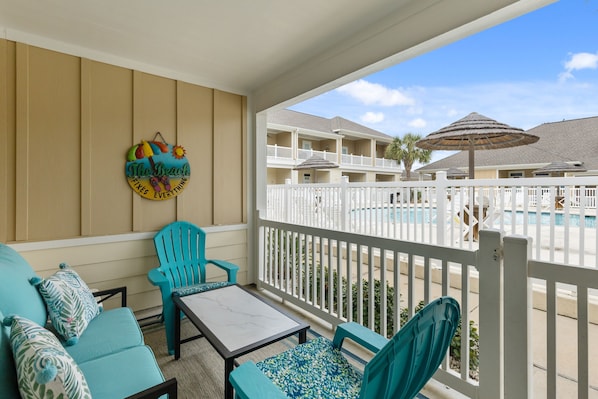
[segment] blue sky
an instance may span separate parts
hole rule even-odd
[[[294,110],[329,118],[341,116],[392,136],[401,136],[409,132],[425,136],[475,111],[510,126],[529,129],[543,123],[594,116],[598,116],[598,0],[561,0],[543,8],[459,41],[402,63],[291,107]],[[448,154],[435,151],[433,161]]]

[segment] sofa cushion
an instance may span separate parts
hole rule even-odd
[[[75,345],[70,346],[66,346],[66,349],[75,360],[80,363],[128,348],[144,344],[143,334],[133,313],[130,308],[115,308],[117,309],[106,310],[101,313],[90,322],[85,331],[79,338],[79,342]]]
[[[15,362],[21,396],[25,398],[42,398],[52,399],[60,397],[66,399],[91,399],[91,393],[83,374],[78,366],[72,358],[64,349],[54,334],[30,320],[17,316],[11,316],[4,319],[4,326],[11,322],[11,331],[10,338],[13,355]]]
[[[26,260],[17,252],[4,244],[0,243],[0,274],[2,282],[2,286],[0,290],[0,309],[4,315],[17,314],[33,321],[42,326],[46,325],[47,317],[46,306],[41,296],[35,287],[30,284],[29,280],[37,276]]]
[[[5,327],[2,323],[4,316],[0,310],[0,397],[13,398],[18,398],[19,394],[17,381],[16,370],[10,344],[10,326]]]
[[[65,341],[66,345],[73,345],[77,343],[80,336],[85,330],[90,321],[100,313],[100,309],[93,295],[88,287],[75,271],[61,264],[61,269],[47,279],[34,278],[30,281],[36,286],[46,303],[49,317],[55,330]]]
[[[143,345],[121,351],[113,354],[88,361],[79,364],[81,369],[87,380],[94,399],[106,399],[123,398],[146,389],[163,382],[164,378],[151,349],[147,346]]]

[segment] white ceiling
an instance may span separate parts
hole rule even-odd
[[[499,22],[553,0],[494,0],[490,2],[474,0],[146,0],[0,0],[0,26],[4,38],[133,68],[242,94],[250,94],[268,85],[291,84],[289,77],[298,76],[301,67],[311,64],[309,75],[316,75],[302,87],[293,88],[293,93],[303,92],[359,70],[371,72],[371,65],[454,30],[511,3],[525,4],[514,12],[494,19]],[[473,25],[444,40],[450,41],[496,22],[488,21],[483,24]]]

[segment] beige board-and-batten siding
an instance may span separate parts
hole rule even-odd
[[[132,234],[40,242],[10,245],[26,259],[40,276],[46,277],[57,271],[60,263],[66,263],[76,270],[91,288],[104,289],[126,285],[128,306],[137,312],[161,306],[161,296],[158,288],[151,285],[146,277],[149,269],[159,266],[152,241],[153,233],[134,233]],[[241,284],[248,284],[247,225],[236,225],[223,227],[205,227],[207,233],[206,254],[207,259],[220,259],[229,261],[240,267],[236,280]],[[208,281],[226,280],[226,272],[209,266],[207,276]],[[117,301],[112,301],[108,306],[116,306]]]
[[[173,220],[187,220],[201,226],[247,224],[247,100],[245,96],[213,89],[0,38],[0,173],[0,186],[4,188],[0,200],[0,243],[32,242],[155,231]],[[183,145],[191,168],[190,181],[183,193],[172,199],[161,201],[148,200],[135,193],[128,184],[125,175],[126,150],[143,140],[152,140],[159,130],[167,143]]]

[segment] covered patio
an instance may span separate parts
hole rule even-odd
[[[267,0],[249,3],[233,0],[218,3],[184,0],[175,4],[156,1],[94,3],[66,0],[58,2],[2,1],[0,5],[0,145],[4,166],[0,184],[6,188],[0,202],[0,240],[19,251],[40,275],[49,276],[59,262],[68,261],[94,289],[108,288],[118,281],[128,287],[129,305],[140,314],[160,305],[159,291],[147,282],[147,273],[158,262],[150,240],[159,228],[174,220],[187,220],[206,228],[209,255],[239,264],[239,283],[281,289],[279,280],[269,273],[266,253],[281,249],[264,243],[264,228],[304,234],[301,226],[274,223],[259,216],[267,210],[266,173],[266,121],[268,110],[286,107],[552,3],[553,0],[501,0],[487,3],[474,0],[385,0],[376,2],[346,1],[283,3]],[[124,150],[159,132],[170,142],[184,145],[191,163],[191,180],[183,195],[164,201],[149,201],[133,194],[123,177]],[[442,382],[480,398],[503,397],[505,386],[469,384],[466,376],[456,377],[447,372]],[[520,357],[503,359],[494,352],[495,365],[481,370],[488,373],[528,366]],[[312,228],[307,233],[332,242],[345,237],[337,231]],[[490,291],[480,290],[480,300],[491,306],[500,306]],[[334,309],[309,309],[334,324]],[[404,243],[385,239],[377,249],[392,250]],[[512,383],[521,392],[529,387],[529,380]],[[458,256],[474,257],[473,250],[461,248]],[[410,291],[409,310],[414,310],[416,291]],[[425,299],[435,295],[430,286],[422,292]],[[499,336],[493,343],[510,342],[509,336]],[[370,245],[367,240],[351,244]]]

